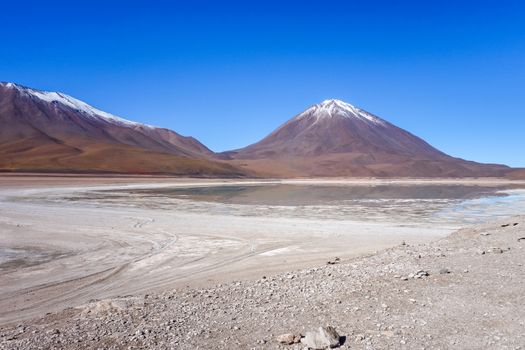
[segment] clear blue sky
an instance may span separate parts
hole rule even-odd
[[[416,134],[447,153],[476,161],[504,163],[515,166],[525,166],[525,1],[241,1],[96,1],[5,1],[1,5],[0,80],[17,82],[35,88],[64,92],[111,113],[133,120],[170,128],[182,134],[194,136],[216,151],[238,148],[257,141],[282,123],[310,105],[328,98],[339,98],[374,113]]]

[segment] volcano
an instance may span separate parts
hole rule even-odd
[[[288,121],[259,142],[243,148],[225,153],[235,164],[268,176],[282,177],[313,176],[417,177],[471,177],[504,176],[509,170],[508,166],[493,164],[482,164],[452,157],[440,151],[418,137],[369,112],[337,99],[331,99],[312,106]]]

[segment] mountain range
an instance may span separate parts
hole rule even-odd
[[[508,176],[520,178],[523,173],[503,165],[483,164],[452,157],[436,149],[423,140],[377,116],[343,101],[332,99],[312,106],[288,121],[262,140],[244,148],[217,154],[192,137],[183,136],[170,130],[134,122],[106,113],[63,93],[42,91],[11,83],[0,83],[0,171],[71,173],[101,173],[158,174],[221,177],[317,177],[337,176],[360,177],[496,177]]]
[[[182,136],[173,131],[129,121],[99,110],[65,94],[37,90],[10,83],[0,83],[0,169],[5,171],[114,173],[188,175],[199,176],[246,176],[245,172],[228,163],[218,161],[216,154],[194,138]]]

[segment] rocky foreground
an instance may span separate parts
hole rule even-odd
[[[332,257],[326,266],[274,276],[254,276],[255,280],[235,282],[197,290],[176,290],[156,295],[125,297],[93,302],[84,306],[48,315],[19,324],[0,327],[0,349],[304,349],[320,326],[332,326],[323,329],[327,337],[341,336],[332,346],[356,349],[525,349],[525,216],[512,219],[461,230],[447,238],[430,244],[411,246],[403,244],[371,256],[345,261]]]

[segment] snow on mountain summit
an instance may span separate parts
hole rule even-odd
[[[58,92],[51,92],[33,89],[13,83],[0,83],[0,85],[3,85],[7,88],[17,90],[28,97],[33,98],[49,103],[57,103],[77,111],[90,118],[108,123],[129,126],[138,126],[153,127],[148,125],[127,120],[103,111],[91,106],[84,102],[74,98],[66,94]]]
[[[302,113],[297,116],[297,119],[311,117],[315,118],[317,122],[324,119],[338,117],[359,119],[366,122],[378,125],[384,125],[385,121],[361,109],[341,100],[335,99],[327,99],[318,104],[312,106]]]

